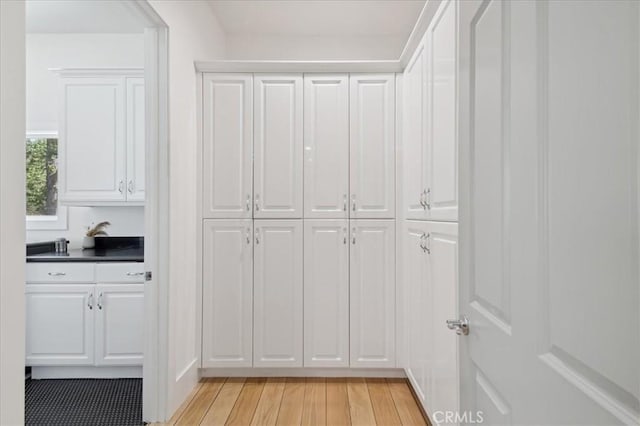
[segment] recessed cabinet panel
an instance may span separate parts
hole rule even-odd
[[[145,87],[143,78],[126,78],[126,85],[127,119],[126,125],[127,137],[127,201],[144,201],[145,197],[145,112],[144,104],[145,100]]]
[[[222,367],[226,366],[247,367],[252,366],[253,271],[252,266],[253,234],[253,220],[205,220],[203,228],[204,235],[203,258],[203,318],[202,367]]]
[[[93,365],[94,351],[93,345],[94,339],[94,320],[93,309],[95,309],[94,285],[72,284],[39,284],[26,286],[25,296],[26,300],[26,366],[55,365]]]
[[[304,79],[304,198],[304,218],[348,218],[349,176],[349,79],[347,74],[332,75],[328,74],[305,74]]]
[[[350,79],[350,187],[351,193],[350,218],[393,218],[395,214],[395,76],[391,74],[351,74]]]
[[[395,222],[391,220],[358,220],[350,222],[351,231],[350,276],[350,325],[351,332],[350,367],[371,367],[390,368],[395,367]]]
[[[303,76],[298,74],[286,75],[265,75],[255,74],[254,79],[255,85],[254,108],[254,174],[254,218],[301,218],[303,205]]]
[[[347,220],[315,219],[317,220],[305,220],[304,226],[304,365],[308,367],[348,367],[349,362],[349,224]]]
[[[254,220],[254,367],[301,367],[303,363],[303,259],[302,255],[303,245],[303,229],[301,220]]]
[[[203,81],[203,218],[252,218],[252,156],[253,134],[253,87],[251,74],[204,74]]]
[[[95,347],[96,351],[96,365],[141,365],[143,361],[144,343],[144,284],[97,284],[95,289],[96,337]]]
[[[59,168],[60,200],[78,202],[85,201],[126,201],[126,172],[124,159],[126,147],[125,77],[88,77],[76,77],[61,77],[61,105],[59,127]]]

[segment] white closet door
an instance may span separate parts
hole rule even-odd
[[[304,220],[304,366],[309,367],[349,367],[349,227],[348,220],[336,219]]]
[[[253,270],[252,266],[253,240],[253,221],[249,219],[240,220],[205,220],[203,228],[204,233],[203,262],[203,292],[202,367],[252,367]]]
[[[254,117],[255,138],[254,143],[254,218],[301,218],[303,205],[303,81],[302,74],[280,75],[256,74],[254,78],[255,90],[254,106],[255,110]]]
[[[145,92],[144,79],[140,78],[126,77],[126,104],[127,154],[127,201],[145,201],[145,105]]]
[[[305,218],[348,218],[349,170],[349,101],[348,74],[311,74],[304,76],[304,212]]]
[[[382,368],[395,367],[395,222],[391,220],[356,220],[350,222],[351,229],[350,280],[350,341],[350,367],[365,367]]]
[[[254,220],[254,242],[255,246],[254,265],[254,367],[301,367],[303,363],[303,255],[303,229],[301,220]]]
[[[85,75],[62,77],[60,84],[60,98],[61,102],[59,136],[59,186],[61,202],[88,202],[125,201],[126,172],[125,155],[126,144],[125,123],[125,77],[89,77]]]
[[[455,2],[447,2],[438,12],[427,32],[425,41],[428,55],[426,73],[428,100],[427,105],[427,149],[428,161],[426,165],[428,190],[427,199],[430,220],[456,221],[458,217],[458,165],[456,80],[457,72],[457,32],[456,28],[457,18]]]
[[[204,73],[203,81],[203,218],[252,218],[252,157],[253,135],[253,90],[251,74],[212,74]]]
[[[393,218],[395,214],[395,76],[391,74],[351,74],[350,79],[350,176],[351,203],[350,218]]]

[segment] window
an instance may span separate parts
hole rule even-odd
[[[58,140],[56,134],[45,134],[37,135],[27,135],[26,144],[26,201],[27,229],[67,229],[67,215],[66,208],[58,205],[57,182],[58,172],[57,168],[58,150]]]

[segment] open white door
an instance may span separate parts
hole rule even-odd
[[[640,322],[638,229],[639,61],[639,1],[460,1],[460,150],[461,188],[460,253],[460,312],[470,319],[470,334],[460,337],[461,386],[461,423],[536,425],[597,424],[640,424]]]

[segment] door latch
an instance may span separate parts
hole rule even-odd
[[[145,281],[151,281],[152,279],[152,272],[150,271],[146,271],[145,274]]]
[[[467,317],[464,314],[461,319],[451,320],[447,320],[446,323],[448,328],[455,331],[457,335],[469,335],[469,322]]]

